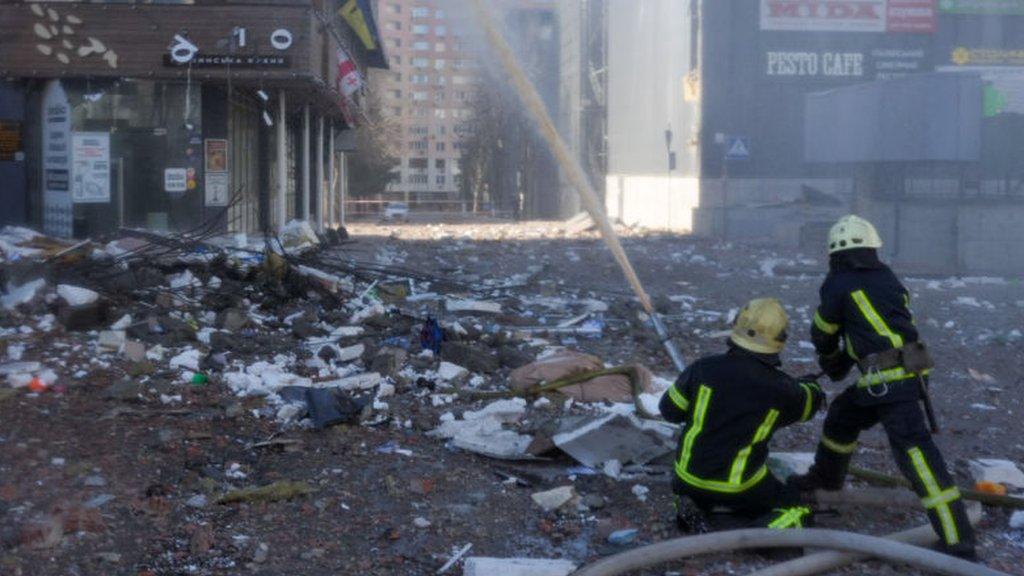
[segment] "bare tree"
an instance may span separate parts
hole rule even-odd
[[[366,197],[378,195],[384,192],[387,186],[395,180],[400,161],[392,149],[393,143],[398,141],[398,126],[383,113],[383,106],[377,94],[369,93],[363,100],[361,123],[356,129],[356,150],[349,158],[350,182],[351,194],[356,197]]]

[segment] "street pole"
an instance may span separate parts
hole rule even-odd
[[[276,125],[277,131],[277,190],[278,196],[277,201],[278,233],[287,225],[287,193],[286,138],[286,95],[284,89],[279,89],[279,107],[278,120]]]
[[[303,131],[302,154],[302,220],[309,221],[311,212],[310,207],[310,170],[311,172],[310,160],[311,156],[310,151],[310,107],[308,103],[303,106]]]
[[[317,156],[316,163],[316,204],[315,211],[317,223],[317,230],[322,233],[324,229],[324,146],[324,141],[325,137],[324,128],[324,120],[323,116],[318,114]]]

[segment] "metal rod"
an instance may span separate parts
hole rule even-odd
[[[310,221],[311,209],[311,185],[310,181],[311,175],[311,146],[310,107],[308,103],[303,106],[302,157],[302,219],[306,221]]]
[[[287,207],[287,186],[286,123],[286,94],[284,89],[279,89],[279,112],[276,126],[277,130],[277,205],[278,231],[282,230],[287,223],[288,214]]]
[[[558,132],[539,94],[517,61],[510,47],[497,28],[490,13],[483,0],[469,0],[490,44],[495,50],[507,76],[516,90],[525,108],[534,121],[569,182],[579,195],[583,205],[600,230],[603,239],[640,302],[645,312],[650,315],[661,340],[677,368],[682,369],[686,366],[671,340],[666,329],[657,316],[651,301],[624,250],[606,214],[602,203],[578,161],[574,158],[564,140]]]

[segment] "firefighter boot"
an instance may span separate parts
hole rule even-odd
[[[711,531],[707,516],[703,510],[691,499],[684,495],[674,495],[674,501],[676,512],[676,521],[677,527],[682,533],[689,534],[700,534],[707,533]]]
[[[789,476],[786,483],[802,492],[810,492],[818,489],[833,491],[840,490],[843,486],[853,451],[844,453],[836,450],[823,442],[818,446],[814,463],[806,474]]]

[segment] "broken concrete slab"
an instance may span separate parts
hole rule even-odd
[[[461,366],[448,362],[441,362],[441,363],[437,371],[438,378],[447,382],[460,382],[469,377],[469,370]]]
[[[576,570],[576,565],[566,560],[558,560],[515,558],[470,557],[466,559],[463,568],[463,576],[567,576]]]
[[[455,447],[497,459],[516,460],[529,460],[535,458],[527,452],[533,437],[502,428],[503,424],[519,421],[525,411],[525,402],[521,399],[495,401],[479,411],[467,411],[463,416],[463,420],[457,420],[450,414],[443,416],[441,425],[427,435],[449,439]]]
[[[486,301],[453,299],[448,299],[445,303],[447,312],[474,312],[481,313],[498,314],[502,313],[502,305],[499,303]]]
[[[797,475],[806,474],[809,470],[814,461],[814,453],[806,452],[773,452],[768,456],[767,463],[769,468],[775,476],[783,480],[793,475]]]
[[[28,304],[37,298],[46,285],[45,279],[39,278],[17,286],[8,281],[6,293],[0,299],[0,304],[4,309],[11,310],[21,305]]]
[[[548,491],[533,493],[530,498],[547,513],[561,508],[571,503],[577,498],[577,494],[573,486],[569,485],[559,487]]]
[[[492,355],[490,350],[484,347],[456,342],[448,342],[441,348],[441,358],[456,365],[463,366],[472,372],[487,374],[495,373],[501,367],[498,357]]]
[[[86,288],[65,284],[61,284],[57,286],[57,293],[69,306],[76,307],[88,306],[97,302],[99,298],[99,293]]]
[[[1000,484],[1013,489],[1024,489],[1024,474],[1013,461],[1002,459],[979,458],[968,462],[971,475],[978,482],[991,482]]]
[[[338,355],[335,361],[344,362],[350,362],[360,358],[367,348],[362,344],[357,344],[345,348],[341,348],[337,351]]]
[[[317,386],[325,388],[338,388],[344,390],[366,390],[371,389],[378,385],[381,381],[383,377],[378,373],[372,372],[368,372],[321,383]]]
[[[624,463],[644,464],[675,449],[674,428],[666,423],[640,419],[632,415],[611,414],[604,416],[567,419],[560,432],[552,438],[556,446],[582,464],[599,469],[605,461],[614,460]]]
[[[98,347],[102,350],[117,352],[121,351],[125,345],[126,341],[126,332],[123,330],[109,330],[100,332],[97,342]]]

